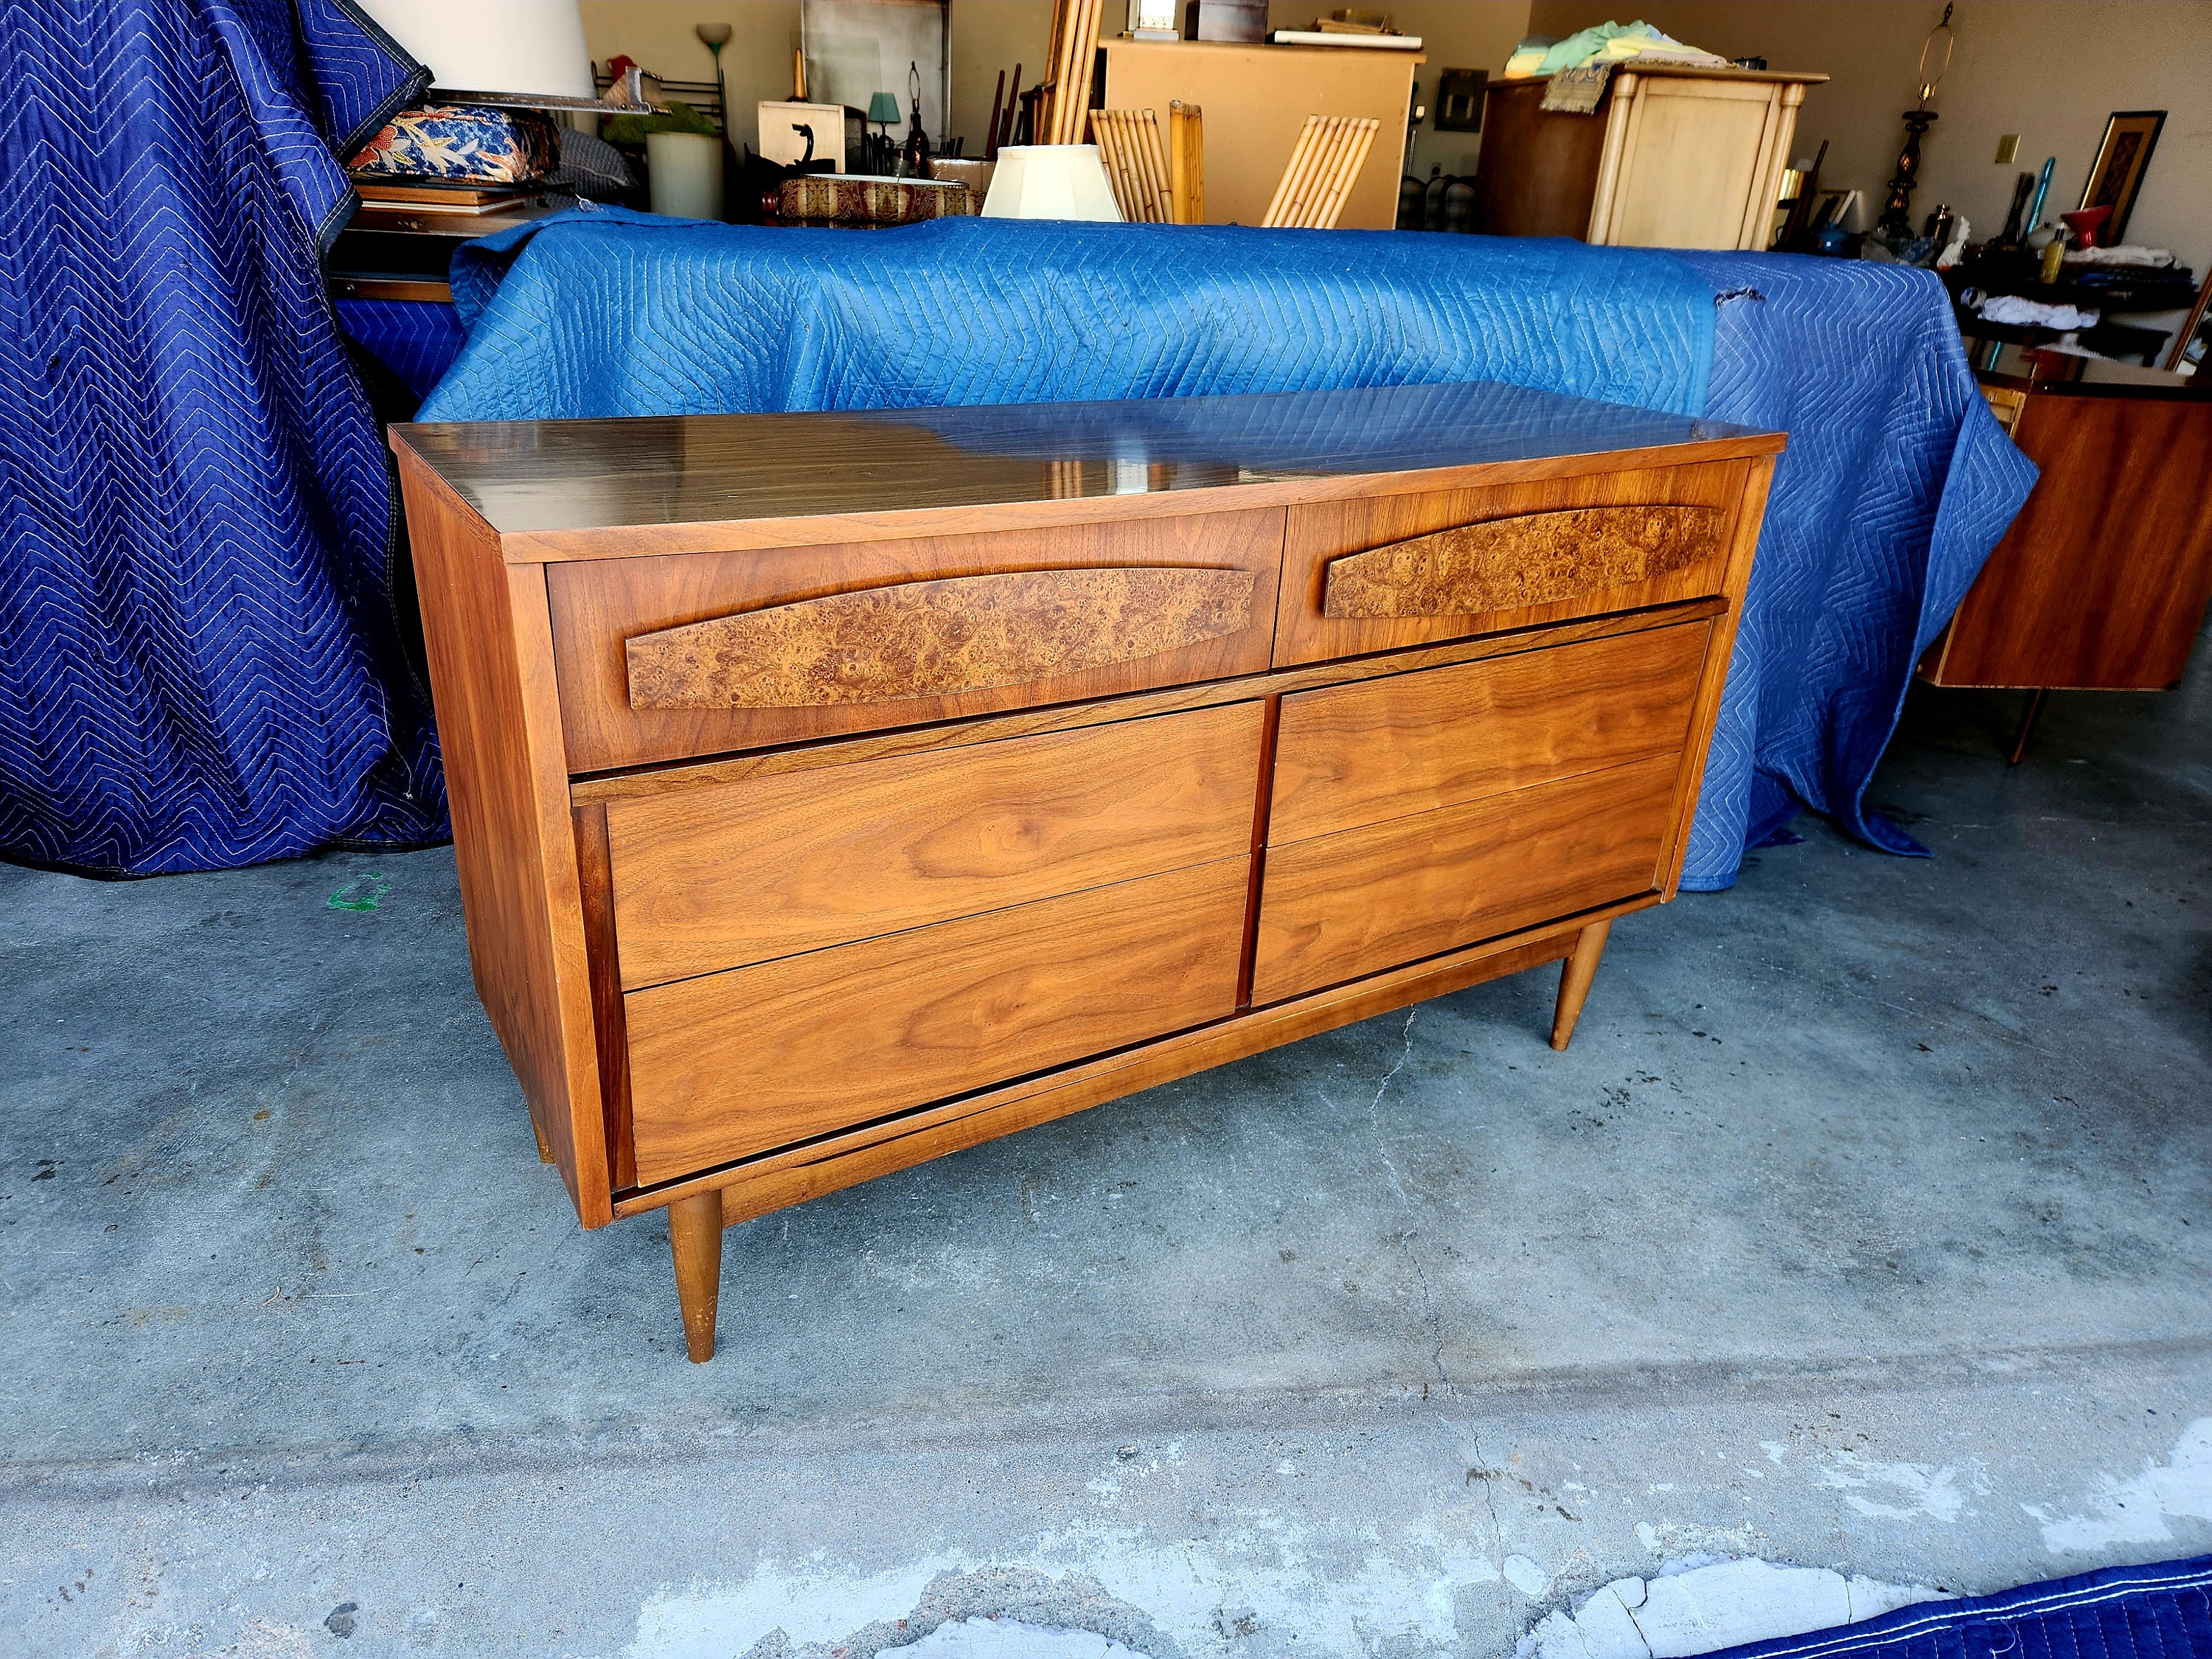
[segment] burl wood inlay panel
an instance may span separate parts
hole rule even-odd
[[[896,701],[1004,687],[1145,659],[1232,634],[1248,623],[1257,577],[1251,571],[1153,567],[1013,573],[889,586],[769,607],[632,638],[626,642],[630,702],[638,708],[789,708]]]
[[[1726,591],[1732,533],[1750,471],[1747,462],[1717,462],[1674,466],[1637,466],[1604,474],[1470,489],[1414,492],[1291,507],[1287,519],[1273,659],[1278,665],[1324,661],[1567,620],[1574,617],[1676,603]]]
[[[568,759],[576,772],[736,751],[1257,673],[1269,666],[1285,518],[1277,508],[1042,529],[562,563],[546,568]]]
[[[1561,510],[1461,526],[1338,558],[1328,566],[1322,613],[1331,618],[1453,617],[1548,604],[1680,570],[1717,550],[1728,514],[1717,508],[1665,504]]]

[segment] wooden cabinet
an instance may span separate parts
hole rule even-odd
[[[1653,64],[1615,70],[1595,113],[1542,110],[1548,80],[1497,81],[1487,88],[1484,135],[1476,180],[1476,230],[1487,234],[1577,237],[1595,245],[1762,250],[1767,246],[1806,86],[1826,81],[1825,75]]]
[[[1921,677],[1940,685],[2053,689],[2166,690],[2182,678],[2212,594],[2212,398],[2187,378],[2132,366],[2004,347],[1980,378],[1990,406],[2041,473],[2026,504],[1921,666]]]
[[[1614,917],[1672,896],[1779,437],[1492,386],[1022,410],[394,428],[447,770],[477,988],[585,1224],[666,1207],[689,1346],[710,1354],[723,1225],[1244,1054],[1509,972],[1565,961],[1553,1039],[1565,1047]],[[1396,432],[1387,467],[1364,458],[1378,422]]]
[[[1391,229],[1395,223],[1413,81],[1426,58],[1414,52],[1203,40],[1163,42],[1110,39],[1101,40],[1104,108],[1153,110],[1164,133],[1170,101],[1180,100],[1203,111],[1204,216],[1207,223],[1256,225],[1262,222],[1309,114],[1376,119],[1381,124],[1372,149],[1347,195],[1338,224],[1341,228]]]

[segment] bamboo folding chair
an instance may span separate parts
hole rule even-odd
[[[1380,124],[1378,118],[1308,116],[1261,224],[1265,228],[1334,228],[1350,191],[1363,167]]]
[[[1200,110],[1176,100],[1171,104],[1165,145],[1153,110],[1091,110],[1091,134],[1124,221],[1129,222],[1200,223],[1203,215],[1203,167]]]

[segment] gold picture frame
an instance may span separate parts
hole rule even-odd
[[[2098,233],[2098,242],[2110,246],[2121,242],[2146,170],[2166,115],[2166,110],[2115,112],[2110,116],[2076,210],[2107,204],[2113,210]]]

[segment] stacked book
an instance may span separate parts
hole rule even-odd
[[[543,186],[508,185],[483,185],[425,179],[393,180],[386,177],[355,174],[352,182],[365,210],[385,209],[434,213],[441,216],[484,216],[535,204],[544,194]]]

